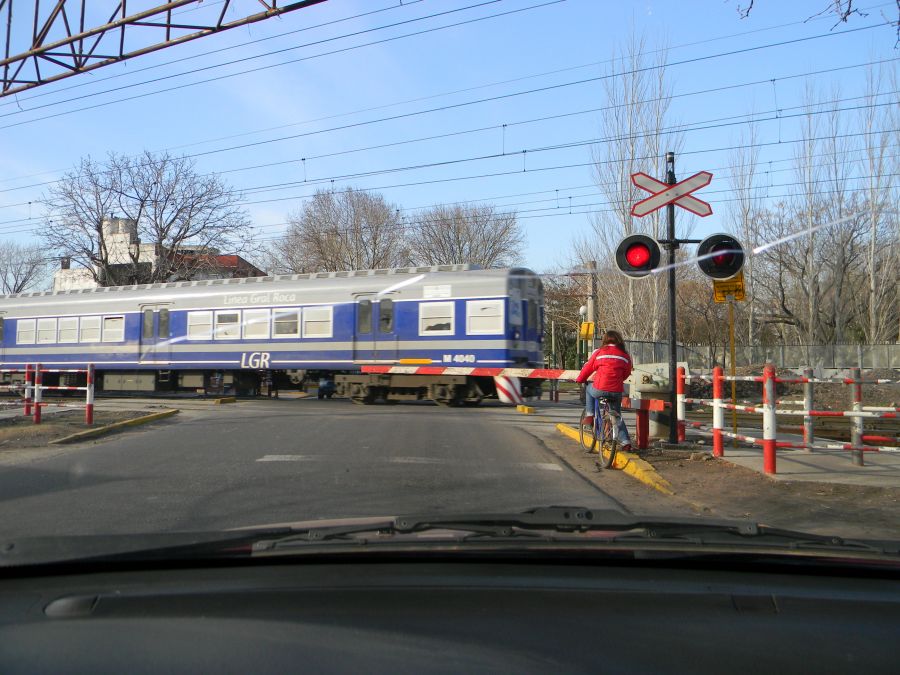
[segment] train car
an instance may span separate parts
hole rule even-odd
[[[430,397],[443,403],[473,403],[496,393],[490,378],[371,375],[359,373],[364,364],[423,364],[538,367],[542,364],[543,292],[540,278],[527,268],[478,270],[464,264],[153,284],[0,296],[0,369],[21,368],[29,362],[58,367],[95,363],[103,391],[196,391],[250,393],[257,392],[261,378],[272,373],[289,373],[296,379],[336,374],[338,393],[366,403],[381,397],[395,399]]]

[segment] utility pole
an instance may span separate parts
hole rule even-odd
[[[677,402],[676,383],[677,359],[676,303],[676,274],[675,270],[676,252],[680,243],[675,234],[675,202],[667,204],[668,233],[667,231],[668,270],[669,342],[669,380],[670,388],[669,425],[669,442],[674,444],[678,442],[676,416]],[[670,151],[666,155],[666,184],[671,185],[676,185],[675,170],[675,153]]]
[[[597,302],[598,290],[597,267],[597,263],[595,260],[589,262],[591,289],[590,294],[590,320],[594,326],[594,340],[591,345],[591,352],[595,343],[598,324],[598,313]]]

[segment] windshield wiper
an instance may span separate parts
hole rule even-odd
[[[900,552],[900,545],[887,542],[873,542],[785,530],[763,526],[751,521],[721,519],[635,516],[614,510],[596,510],[580,507],[554,506],[534,509],[519,513],[450,514],[401,516],[374,522],[305,528],[283,537],[258,539],[252,546],[253,554],[281,551],[324,542],[367,544],[395,541],[442,541],[438,536],[428,540],[428,534],[443,534],[445,541],[516,540],[571,541],[576,538],[584,543],[636,543],[746,546],[756,548],[764,546],[799,551],[839,549],[846,552],[893,554]]]
[[[430,514],[324,522],[215,532],[109,536],[72,536],[34,538],[0,544],[0,567],[69,562],[81,563],[198,560],[261,557],[270,555],[343,552],[356,549],[385,550],[401,548],[419,551],[451,545],[456,549],[480,543],[509,550],[558,545],[585,551],[606,549],[687,552],[703,555],[709,553],[760,554],[813,554],[843,556],[896,556],[900,553],[900,542],[858,540],[778,529],[743,520],[632,515],[615,510],[595,510],[581,507],[553,506],[512,513]]]

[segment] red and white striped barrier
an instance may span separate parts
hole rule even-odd
[[[506,377],[565,380],[574,380],[579,376],[579,370],[546,369],[471,367],[445,366],[391,366],[365,365],[360,368],[363,373],[384,374],[439,375],[457,375],[495,377]]]
[[[521,405],[525,403],[524,399],[521,392],[521,386],[518,377],[514,377],[503,375],[498,375],[493,377],[495,384],[496,391],[500,401],[508,404]]]
[[[92,425],[94,416],[94,393],[95,373],[94,364],[88,364],[86,369],[43,369],[40,364],[36,364],[32,370],[30,365],[26,366],[26,385],[25,414],[28,415],[33,406],[33,424],[40,424],[42,419],[42,408],[51,405],[43,401],[43,391],[85,391],[85,405],[59,405],[55,407],[84,408],[85,412],[85,424]],[[43,373],[86,373],[86,387],[73,386],[43,385]],[[29,375],[33,376],[32,385],[28,385]],[[29,388],[33,393],[33,400],[29,400]]]
[[[685,427],[697,428],[713,435],[713,456],[724,456],[723,436],[763,446],[765,473],[776,474],[776,448],[850,451],[853,463],[863,466],[863,452],[900,452],[900,448],[885,446],[872,446],[865,443],[890,442],[897,440],[886,436],[864,435],[863,418],[897,419],[899,410],[893,407],[862,406],[862,385],[892,383],[896,381],[864,379],[858,369],[853,369],[853,376],[849,378],[822,380],[811,377],[811,369],[806,369],[804,378],[778,378],[773,365],[767,365],[761,377],[750,376],[732,377],[725,376],[721,367],[714,368],[712,373],[713,399],[689,399],[684,396],[686,377],[683,367],[677,370],[676,394],[678,405],[676,418],[681,439]],[[846,384],[852,387],[852,409],[848,411],[826,411],[814,410],[812,385],[817,382]],[[814,443],[813,420],[817,417],[843,417],[852,419],[851,443]],[[723,395],[724,381],[760,381],[763,386],[763,401],[761,406],[726,403]],[[733,410],[762,415],[762,438],[727,432],[724,428],[724,410]],[[803,409],[776,408],[775,386],[777,382],[804,383]],[[804,442],[800,443],[777,440],[777,415],[804,417]],[[701,423],[686,421],[686,403],[711,403],[713,407],[713,422],[711,427]],[[704,378],[694,377],[690,379],[709,381]]]

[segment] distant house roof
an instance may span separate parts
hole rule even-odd
[[[178,257],[187,265],[207,268],[207,272],[216,272],[229,273],[234,277],[255,277],[266,276],[266,272],[258,268],[248,261],[238,255],[212,255],[182,254]]]

